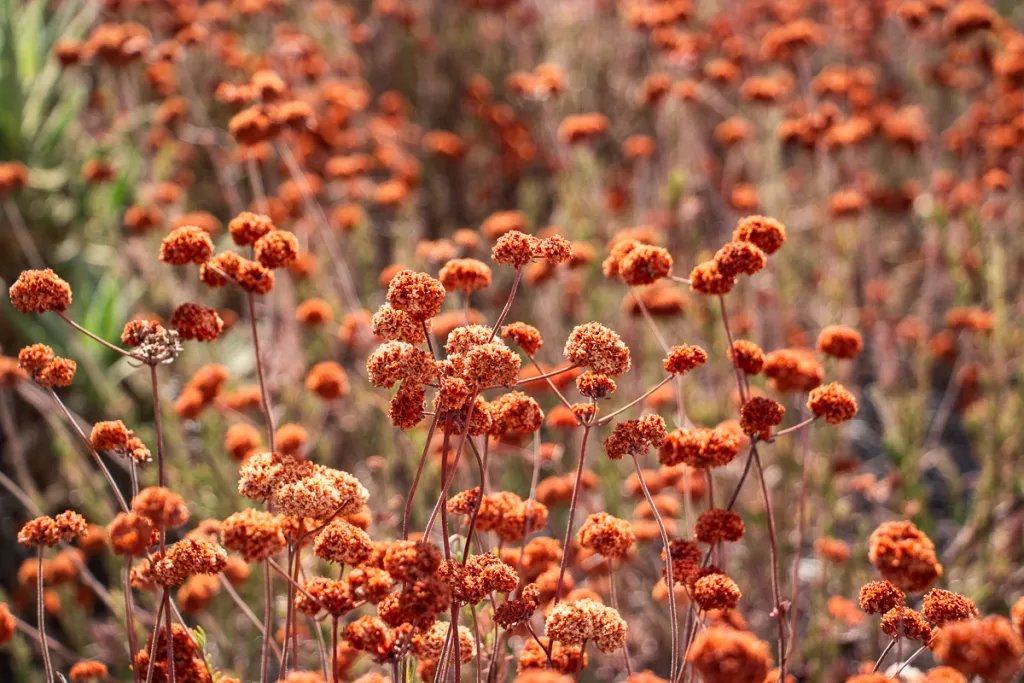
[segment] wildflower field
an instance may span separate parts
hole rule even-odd
[[[1024,5],[1004,0],[0,0],[0,279],[9,296],[0,303],[0,682],[333,683],[1020,683],[1024,672]]]

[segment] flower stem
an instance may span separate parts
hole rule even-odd
[[[571,540],[575,515],[585,462],[587,444],[592,425],[584,425],[580,457],[577,466],[576,476],[569,509],[565,539],[563,545],[560,567],[554,602],[555,606],[560,601],[564,576],[571,547]]]
[[[665,558],[665,577],[668,594],[670,616],[671,644],[671,679],[674,680],[677,666],[678,628],[678,621],[674,585],[673,566],[670,543],[666,528],[646,483],[643,473],[636,455],[631,453],[632,458],[637,476],[647,502],[651,509],[660,531],[664,548]]]
[[[41,651],[43,659],[46,679],[49,683],[54,683],[54,674],[47,639],[45,625],[45,604],[43,578],[44,577],[43,564],[43,545],[39,545],[37,549],[37,612],[38,628]]]
[[[780,680],[784,681],[786,674],[786,660],[787,654],[785,616],[785,609],[782,604],[779,580],[778,554],[774,518],[770,497],[767,486],[761,461],[755,443],[752,447],[753,460],[757,468],[768,525],[769,545],[771,560],[771,573],[772,589],[778,626],[780,674]]]

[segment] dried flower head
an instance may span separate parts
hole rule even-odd
[[[440,282],[423,273],[418,273],[408,270],[401,270],[391,279],[387,294],[387,302],[394,309],[406,312],[412,319],[418,322],[423,322],[435,316],[440,312],[445,296],[445,288]]]
[[[408,380],[419,383],[426,383],[436,376],[437,370],[430,353],[405,342],[390,341],[377,348],[367,359],[367,369],[370,381],[373,385],[391,388],[396,382]]]
[[[696,580],[692,588],[693,600],[704,610],[717,609],[730,610],[735,608],[742,594],[737,584],[729,577],[721,573],[711,573]]]
[[[40,371],[51,363],[55,357],[53,350],[48,345],[38,343],[20,348],[18,355],[18,366],[30,373],[34,374]]]
[[[367,533],[343,519],[335,519],[322,530],[317,536],[314,545],[314,553],[319,557],[326,560],[353,566],[361,564],[370,556],[372,549],[372,543]]]
[[[56,357],[51,362],[35,374],[35,380],[41,385],[45,387],[67,387],[72,383],[77,367],[77,363],[72,360],[60,357]]]
[[[248,212],[242,212],[230,221],[228,226],[229,232],[236,245],[243,246],[254,245],[259,239],[275,228],[270,216]]]
[[[706,295],[723,295],[729,292],[735,284],[735,276],[722,271],[717,261],[711,260],[700,263],[694,267],[689,276],[691,290]]]
[[[817,349],[824,354],[841,359],[850,359],[856,357],[863,348],[863,342],[860,333],[850,327],[839,325],[830,325],[822,328],[817,341]]]
[[[147,518],[159,529],[167,529],[179,527],[185,524],[189,518],[189,512],[183,499],[176,493],[164,487],[149,487],[141,490],[132,501],[132,512]]]
[[[884,523],[874,530],[869,539],[869,560],[882,574],[885,578],[904,590],[915,592],[926,590],[943,572],[943,566],[938,562],[933,542],[910,521],[893,521]]]
[[[741,517],[732,511],[721,508],[711,508],[698,516],[694,530],[695,538],[700,542],[710,544],[721,542],[734,542],[741,539],[745,531],[745,526]]]
[[[543,345],[543,340],[539,330],[532,326],[521,322],[515,322],[501,327],[501,336],[510,339],[515,343],[529,356],[534,356]]]
[[[153,524],[148,518],[132,512],[118,513],[108,526],[107,531],[110,541],[111,548],[115,554],[123,554],[133,556],[144,556],[148,550],[157,540],[157,532]]]
[[[751,633],[724,627],[713,627],[700,632],[693,641],[686,658],[707,683],[734,683],[738,681],[765,682],[771,665],[770,647]]]
[[[625,455],[643,455],[651,448],[659,448],[667,437],[667,433],[664,419],[657,415],[645,415],[638,419],[621,422],[616,425],[612,433],[603,443],[608,457],[615,460],[621,459]]]
[[[1020,659],[1024,649],[1021,637],[1006,618],[994,615],[983,618],[949,623],[938,630],[931,644],[932,651],[939,662],[954,668],[968,676],[977,676],[990,681],[1008,681],[1021,669]]]
[[[977,618],[979,613],[975,603],[970,598],[950,591],[939,589],[932,589],[923,597],[921,612],[928,621],[937,626],[942,626],[949,622],[962,621]]]
[[[350,391],[349,381],[343,368],[337,363],[333,361],[322,361],[312,367],[306,377],[305,385],[308,390],[316,394],[325,400],[335,400],[345,397]]]
[[[917,640],[927,644],[931,637],[931,627],[923,616],[918,612],[901,605],[898,605],[885,613],[881,618],[881,630],[892,638],[902,637],[912,640]]]
[[[849,420],[857,415],[857,403],[855,397],[844,387],[836,382],[823,386],[815,387],[809,394],[807,406],[815,416],[823,417],[828,424],[836,425]]]
[[[581,526],[577,537],[581,546],[594,551],[608,558],[620,558],[625,556],[637,540],[628,521],[616,518],[602,511],[589,516]]]
[[[615,377],[622,374],[630,369],[630,355],[628,347],[622,342],[618,334],[596,322],[591,322],[574,328],[567,341],[563,352],[566,359],[574,364],[589,368],[595,372]]]
[[[740,220],[734,234],[734,241],[741,242],[749,242],[760,248],[764,253],[770,255],[775,253],[784,244],[786,237],[785,227],[775,219],[762,216],[749,216]]]
[[[859,603],[862,610],[869,614],[883,614],[900,605],[904,604],[906,597],[902,590],[889,581],[874,581],[866,583],[861,589],[859,596]]]
[[[280,230],[271,230],[259,238],[254,245],[254,254],[258,262],[265,267],[271,269],[277,269],[287,266],[297,258],[299,251],[298,240],[294,234],[288,231]]]
[[[734,278],[741,274],[752,275],[763,269],[766,264],[766,257],[764,252],[756,245],[748,241],[734,241],[726,244],[716,253],[713,262],[717,265],[719,273],[725,278]]]
[[[740,425],[744,433],[751,435],[765,435],[770,433],[771,428],[781,424],[785,414],[785,408],[779,403],[773,399],[755,396],[748,399],[743,405],[741,409]]]
[[[220,531],[221,540],[225,548],[239,552],[246,561],[251,563],[259,562],[280,552],[287,544],[279,519],[271,513],[252,509],[247,509],[230,515],[223,521]]]
[[[101,662],[97,661],[80,661],[72,665],[69,671],[68,679],[76,683],[83,681],[98,681],[107,677],[108,673],[107,666]]]
[[[224,323],[217,311],[194,303],[185,303],[178,306],[173,312],[169,322],[170,326],[176,330],[182,339],[209,342],[215,341],[220,335],[224,327]]]
[[[537,256],[541,245],[541,239],[515,230],[511,230],[500,236],[492,249],[492,258],[496,263],[510,265],[518,269],[522,268]]]
[[[22,313],[43,313],[51,310],[60,313],[65,312],[72,302],[72,292],[69,284],[58,276],[50,269],[44,270],[27,270],[22,272],[9,290],[10,299],[15,308]]]
[[[441,269],[439,273],[439,280],[448,292],[460,291],[466,294],[487,288],[491,283],[492,275],[490,267],[477,259],[467,258],[449,260]]]
[[[729,352],[729,357],[740,370],[749,375],[757,375],[762,371],[765,361],[765,355],[760,346],[753,342],[741,339],[734,342]]]
[[[178,266],[193,263],[199,264],[203,263],[213,255],[214,247],[208,232],[200,227],[192,226],[184,226],[175,229],[164,238],[160,246],[159,260],[164,263]]]
[[[703,365],[707,359],[707,354],[700,346],[683,345],[672,347],[663,363],[665,370],[676,375],[683,375],[692,370]]]

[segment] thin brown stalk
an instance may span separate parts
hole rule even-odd
[[[409,522],[411,514],[412,503],[421,478],[422,473],[426,460],[433,434],[435,430],[440,415],[435,413],[433,417],[427,433],[423,449],[412,485],[406,497],[406,501],[403,516],[403,540],[408,540],[409,528]]]
[[[756,466],[766,512],[769,537],[769,545],[771,560],[771,576],[773,597],[778,627],[780,680],[785,680],[787,651],[786,638],[785,611],[782,603],[779,576],[778,555],[774,517],[769,493],[761,461],[755,443],[752,447],[754,462]]]
[[[639,397],[628,404],[599,420],[594,424],[597,426],[602,426],[609,423],[613,419],[620,414],[628,410],[645,399],[662,386],[674,378],[670,375]]]
[[[269,656],[273,617],[273,596],[272,577],[270,571],[272,561],[268,557],[264,561],[264,618],[263,622],[265,626],[263,633],[261,657],[261,683],[267,683],[269,679]]]
[[[523,274],[523,270],[521,266],[516,271],[515,277],[508,297],[502,311],[494,325],[486,343],[490,343],[498,332],[504,320],[509,312]]]
[[[146,680],[146,683],[152,683],[153,679],[156,654],[159,643],[159,632],[161,620],[164,613],[166,603],[160,599],[158,605],[149,652],[149,661]]]
[[[795,432],[815,422],[818,418],[818,416],[812,416],[791,427],[774,433],[771,440],[773,442],[775,438]]]
[[[103,474],[115,495],[123,512],[128,512],[129,508],[123,496],[119,490],[111,473],[103,461],[99,454],[92,445],[91,441],[84,433],[79,425],[65,405],[61,400],[52,387],[48,389],[50,395],[57,404],[66,418],[85,445]]]
[[[884,660],[889,653],[896,644],[898,638],[892,638],[891,640],[884,649],[875,663],[873,667],[872,672],[873,673],[877,672],[880,668]]]
[[[123,356],[142,362],[144,359],[134,354],[104,340],[80,325],[74,321],[64,313],[56,314],[63,320],[77,330],[97,342],[111,350],[116,352]]]
[[[636,473],[646,500],[651,509],[659,529],[663,544],[665,556],[665,577],[669,604],[671,641],[671,679],[675,679],[677,663],[677,653],[679,636],[678,629],[678,618],[675,595],[673,569],[670,542],[664,523],[648,488],[640,465],[636,455],[631,453]]]
[[[222,574],[218,575],[222,586],[242,613],[257,629],[261,635],[266,631],[263,623],[247,604],[227,578]],[[282,662],[282,651],[275,641],[272,641],[271,646],[279,662]]]
[[[170,605],[170,594],[168,589],[164,589],[165,615],[166,637],[167,644],[166,648],[167,654],[167,669],[170,683],[175,683],[176,678],[173,641],[173,636]]]
[[[133,660],[138,649],[134,618],[134,603],[132,589],[130,581],[131,565],[131,555],[126,555],[122,575],[125,609],[125,625],[129,649],[129,658]],[[139,678],[138,668],[132,665],[132,678],[133,682],[137,682]]]
[[[337,661],[338,639],[338,620],[337,616],[332,615],[331,638],[331,669],[330,676],[328,680],[337,682],[337,675],[338,665]]]
[[[615,561],[612,557],[607,560],[609,567],[609,591],[611,606],[616,612],[622,614],[620,607],[616,585],[616,580]],[[627,678],[632,677],[633,673],[629,652],[628,642],[623,644],[623,651],[624,663],[626,668]]]
[[[800,459],[801,475],[798,509],[798,529],[792,575],[792,596],[790,606],[791,611],[790,622],[790,635],[789,652],[794,653],[798,626],[797,618],[799,606],[800,591],[799,570],[806,531],[806,510],[809,474],[808,468],[809,450],[809,435],[806,429],[801,435],[801,455]]]
[[[37,549],[37,610],[38,632],[46,679],[50,683],[54,683],[54,674],[47,640],[45,624],[45,604],[43,579],[44,575],[43,560],[44,545],[39,545]]]
[[[521,379],[517,381],[516,386],[548,379],[570,371],[579,367],[577,364],[573,363],[555,370],[535,376]]]
[[[561,597],[563,580],[570,552],[572,535],[575,516],[584,467],[587,445],[591,428],[590,424],[585,424],[582,441],[580,456],[578,461],[576,475],[568,513],[567,527],[565,537],[555,597],[553,604],[557,605]]]

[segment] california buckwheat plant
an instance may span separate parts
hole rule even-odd
[[[0,681],[176,683],[819,683],[1010,683],[1024,670],[1024,495],[1021,484],[1021,180],[1024,133],[1024,39],[1018,7],[984,0],[575,0],[547,3],[524,0],[32,0],[0,12],[0,269],[11,304],[0,308],[0,500],[7,522],[0,531]]]

